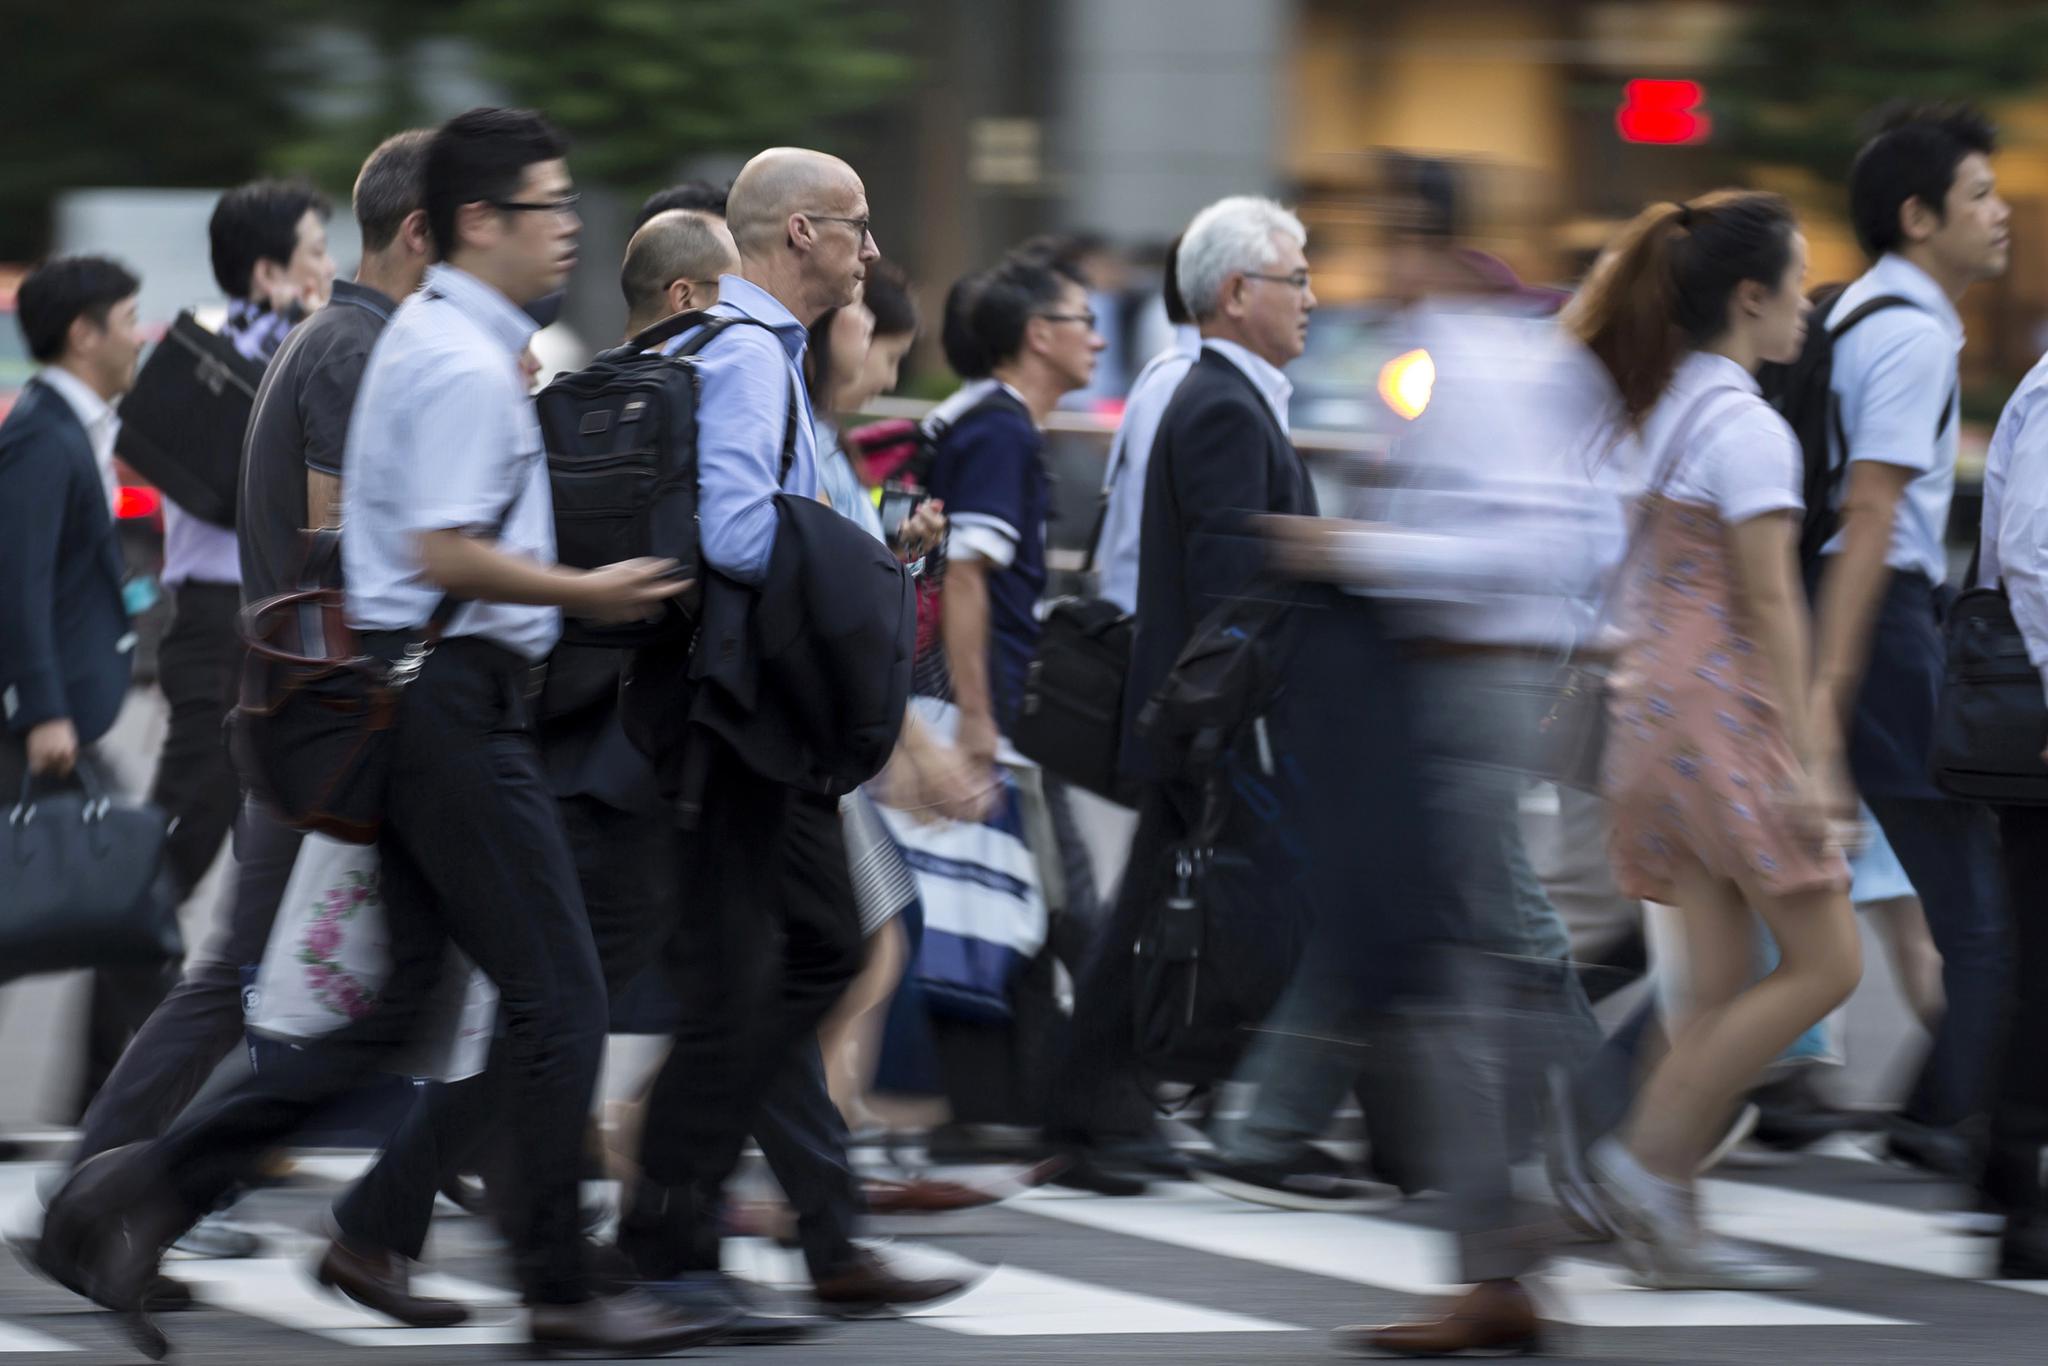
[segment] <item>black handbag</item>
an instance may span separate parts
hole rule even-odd
[[[1137,1064],[1152,1079],[1205,1086],[1229,1079],[1256,1029],[1265,1021],[1294,975],[1308,927],[1291,907],[1275,903],[1272,878],[1242,847],[1226,838],[1222,786],[1228,781],[1219,774],[1210,784],[1199,828],[1166,851],[1159,896],[1136,940],[1133,964],[1133,1042]]]
[[[1135,633],[1135,621],[1112,601],[1098,597],[1067,596],[1049,603],[1037,646],[1029,666],[1011,739],[1018,751],[1060,779],[1124,806],[1136,805],[1135,785],[1120,771],[1118,760],[1122,739],[1125,690]],[[1106,493],[1101,500],[1082,569],[1083,578],[1093,573],[1096,550],[1109,506]]]
[[[35,776],[25,776],[18,800],[0,827],[0,982],[40,973],[91,967],[141,965],[178,959],[183,953],[175,895],[158,875],[170,820],[157,806],[109,798],[90,763],[79,765],[80,789],[37,794]]]
[[[126,462],[187,513],[226,528],[235,524],[243,439],[266,366],[241,354],[230,340],[201,326],[189,310],[181,312],[142,368],[120,406],[119,453]]]
[[[1967,588],[1950,607],[1945,620],[1946,663],[1931,744],[1931,780],[1942,791],[1956,798],[2001,805],[2048,805],[2048,765],[2041,756],[2048,745],[2048,703],[2003,586]],[[1975,585],[1979,559],[1974,555],[1965,582]]]

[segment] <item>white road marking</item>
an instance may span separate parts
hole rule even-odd
[[[1096,1229],[1364,1285],[1418,1294],[1439,1294],[1457,1285],[1454,1241],[1444,1233],[1386,1219],[1265,1209],[1215,1195],[1196,1185],[1158,1186],[1159,1195],[1137,1200],[1097,1200],[1028,1195],[1012,1203],[1019,1210]],[[1647,1291],[1628,1284],[1614,1268],[1590,1262],[1563,1259],[1538,1285],[1549,1284],[1558,1302],[1545,1308],[1564,1321],[1591,1327],[1680,1327],[1760,1325],[1895,1326],[1910,1322],[1830,1307],[1807,1299],[1728,1291],[1674,1293]]]

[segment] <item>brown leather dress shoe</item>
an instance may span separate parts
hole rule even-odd
[[[416,1296],[411,1292],[409,1259],[389,1249],[367,1247],[337,1238],[331,1240],[314,1273],[317,1281],[361,1305],[415,1328],[451,1327],[466,1322],[471,1314],[465,1306],[449,1300]]]
[[[898,1274],[872,1252],[861,1250],[832,1274],[814,1279],[814,1296],[831,1313],[847,1317],[878,1315],[903,1307],[926,1307],[954,1297],[971,1288],[971,1282],[955,1277],[910,1278]]]
[[[600,1359],[667,1355],[713,1340],[741,1318],[741,1312],[733,1306],[691,1314],[665,1304],[642,1290],[629,1290],[572,1304],[536,1304],[531,1307],[531,1336],[534,1347],[545,1356]]]
[[[1450,1305],[1449,1312],[1438,1318],[1385,1326],[1358,1326],[1339,1328],[1332,1334],[1336,1346],[1353,1354],[1431,1357],[1465,1354],[1508,1355],[1537,1353],[1542,1347],[1542,1325],[1528,1292],[1515,1280],[1481,1282]]]
[[[1002,1193],[950,1181],[927,1178],[904,1180],[868,1178],[861,1185],[868,1212],[878,1215],[947,1213],[995,1204],[1003,1198]]]

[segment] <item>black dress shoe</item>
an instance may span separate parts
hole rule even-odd
[[[411,1290],[409,1259],[391,1250],[367,1247],[334,1237],[314,1270],[315,1280],[359,1304],[414,1328],[452,1327],[467,1321],[471,1314],[465,1306],[448,1300],[414,1295]]]
[[[814,1295],[829,1312],[849,1318],[883,1314],[905,1307],[925,1307],[956,1297],[973,1287],[971,1282],[955,1277],[912,1278],[900,1275],[873,1253],[863,1250],[838,1269],[814,1280]]]
[[[168,1354],[169,1343],[150,1317],[147,1299],[159,1280],[161,1250],[195,1221],[165,1193],[167,1188],[145,1145],[137,1144],[100,1153],[76,1168],[50,1203],[35,1258],[38,1270],[110,1310],[138,1350],[156,1360]]]
[[[1198,1155],[1193,1174],[1202,1185],[1244,1201],[1285,1209],[1358,1213],[1394,1208],[1402,1199],[1398,1188],[1352,1176],[1343,1166],[1317,1149],[1310,1149],[1316,1156],[1296,1162],[1280,1164],[1235,1161],[1218,1155]]]
[[[662,1302],[686,1314],[699,1315],[730,1311],[738,1315],[714,1340],[720,1345],[786,1345],[811,1340],[829,1329],[828,1321],[818,1316],[775,1312],[761,1308],[746,1289],[724,1272],[688,1273],[675,1280],[645,1283],[642,1288]]]
[[[529,1314],[532,1345],[545,1356],[600,1359],[664,1355],[711,1342],[740,1316],[732,1310],[694,1315],[684,1313],[637,1289],[569,1304],[534,1304]]]
[[[1974,1182],[1983,1170],[1983,1151],[1970,1135],[1953,1128],[1939,1128],[1900,1116],[1893,1116],[1880,1154],[1891,1163],[1955,1181]]]
[[[1113,1197],[1133,1197],[1145,1194],[1149,1189],[1149,1183],[1142,1177],[1109,1164],[1102,1155],[1090,1150],[1074,1150],[1067,1154],[1067,1165],[1049,1180],[1048,1184]]]
[[[1874,1116],[1841,1111],[1829,1105],[1817,1091],[1807,1068],[1757,1088],[1748,1098],[1759,1107],[1759,1117],[1750,1138],[1760,1145],[1783,1153],[1803,1150],[1836,1133],[1866,1130],[1872,1126]]]
[[[2001,1240],[1997,1264],[1997,1280],[2048,1280],[2048,1226],[2024,1216],[2011,1216]]]

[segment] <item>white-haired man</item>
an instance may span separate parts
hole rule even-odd
[[[1181,239],[1175,263],[1182,296],[1202,335],[1202,352],[1161,417],[1146,474],[1133,657],[1126,690],[1123,766],[1146,785],[1120,898],[1080,982],[1064,1084],[1054,1088],[1053,1131],[1075,1160],[1067,1182],[1113,1194],[1139,1194],[1145,1186],[1129,1169],[1129,1159],[1158,1170],[1150,1136],[1105,1132],[1102,1122],[1131,1083],[1131,949],[1146,913],[1157,901],[1168,848],[1187,837],[1200,813],[1200,791],[1164,778],[1164,769],[1134,738],[1136,711],[1160,684],[1201,620],[1218,604],[1242,593],[1261,572],[1264,551],[1248,520],[1262,514],[1312,514],[1318,509],[1309,474],[1288,436],[1290,385],[1282,370],[1302,353],[1314,304],[1301,221],[1270,199],[1235,195],[1198,212]]]

